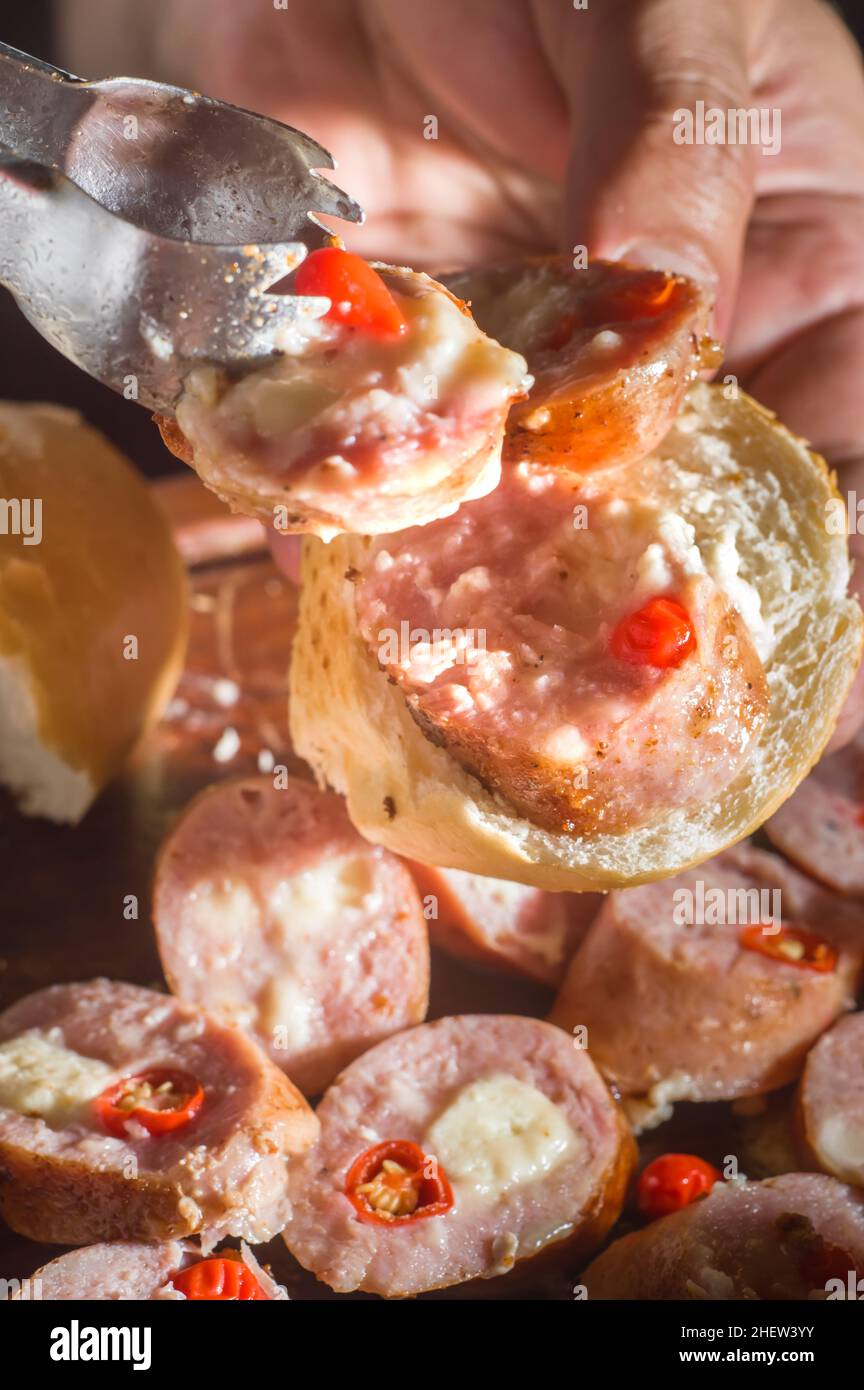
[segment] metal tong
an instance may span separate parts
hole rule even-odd
[[[277,352],[281,333],[300,316],[320,317],[328,300],[266,292],[331,235],[317,219],[323,213],[362,223],[363,209],[315,169],[334,169],[333,157],[310,137],[279,122],[181,88],[125,77],[87,82],[0,43],[0,278],[35,328],[67,358],[111,388],[163,414],[172,415],[186,373],[196,364],[212,362],[236,369],[254,365]]]

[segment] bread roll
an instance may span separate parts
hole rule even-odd
[[[145,728],[154,722],[169,699],[182,668],[187,626],[187,588],[185,571],[164,516],[136,471],[116,449],[74,412],[50,405],[0,404],[0,508],[0,609],[0,781],[11,789],[25,813],[68,822],[78,822],[104,784],[115,774]]]
[[[305,539],[299,623],[292,661],[291,712],[293,744],[321,779],[346,796],[353,821],[365,836],[413,859],[559,890],[604,890],[668,876],[706,859],[753,831],[790,795],[824,749],[860,658],[862,619],[858,605],[847,593],[849,566],[846,539],[826,524],[827,508],[838,505],[834,479],[820,459],[750,398],[700,383],[690,388],[677,421],[652,456],[637,465],[639,486],[662,490],[665,503],[693,528],[701,556],[714,556],[717,580],[735,607],[756,595],[755,614],[742,614],[755,642],[757,625],[772,638],[763,658],[769,700],[761,734],[727,787],[697,805],[676,809],[634,829],[557,834],[518,814],[504,797],[485,788],[446,747],[436,746],[412,717],[404,695],[384,674],[358,634],[351,579],[361,572],[374,543],[362,537],[341,537],[328,545]],[[724,558],[724,545],[731,533],[737,550],[732,569]]]

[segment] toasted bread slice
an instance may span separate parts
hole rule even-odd
[[[662,483],[666,499],[693,529],[700,552],[721,552],[731,527],[737,541],[737,572],[728,576],[728,596],[735,605],[745,583],[758,597],[759,621],[773,639],[764,663],[769,699],[762,733],[728,786],[699,804],[678,808],[632,830],[555,833],[534,823],[465,769],[452,753],[429,738],[411,714],[403,691],[386,676],[358,633],[353,582],[374,548],[370,540],[347,536],[327,545],[305,541],[299,624],[292,663],[291,717],[294,746],[321,779],[346,795],[351,818],[366,837],[423,862],[525,882],[549,889],[603,890],[661,878],[703,861],[753,831],[787,798],[822,753],[858,664],[862,639],[861,610],[847,592],[849,566],[846,539],[826,524],[828,509],[839,505],[833,477],[823,462],[752,399],[699,383],[689,389],[680,416],[652,457],[634,466],[647,487]]]

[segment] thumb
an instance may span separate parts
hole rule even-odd
[[[590,46],[590,63],[581,65],[583,78],[571,103],[573,126],[567,185],[567,230],[574,245],[586,245],[593,256],[622,258],[686,273],[706,284],[716,297],[716,331],[725,334],[734,302],[746,229],[753,203],[754,161],[759,155],[758,146],[728,142],[707,144],[696,115],[700,101],[704,112],[741,109],[751,106],[746,59],[746,17],[740,4],[693,5],[691,0],[648,0],[640,5],[614,2],[587,26],[584,39]]]

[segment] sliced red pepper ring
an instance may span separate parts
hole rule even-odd
[[[123,1138],[127,1137],[126,1122],[133,1121],[155,1136],[176,1130],[190,1123],[200,1111],[204,1101],[204,1090],[196,1078],[189,1073],[174,1068],[149,1068],[142,1072],[122,1079],[105,1090],[94,1102],[96,1114],[110,1134]]]
[[[739,939],[741,947],[784,963],[820,973],[831,973],[837,965],[838,953],[825,939],[805,928],[782,924],[777,932],[771,924],[757,923],[742,928]]]
[[[658,317],[669,305],[678,282],[675,276],[662,271],[648,271],[637,279],[633,279],[617,288],[611,287],[595,297],[591,305],[593,321],[608,323]]]
[[[645,1167],[638,1180],[636,1190],[637,1205],[642,1215],[652,1220],[682,1209],[709,1192],[722,1177],[720,1171],[698,1156],[674,1153],[667,1153],[656,1158]]]
[[[378,272],[359,256],[336,247],[324,247],[310,253],[295,272],[293,289],[300,295],[329,298],[332,306],[323,317],[380,337],[398,337],[406,332],[407,324],[394,297]]]
[[[632,664],[654,666],[660,668],[677,667],[696,647],[696,642],[688,613],[678,601],[670,598],[660,597],[651,600],[638,610],[624,617],[615,628],[610,639],[610,649],[615,656]]]
[[[345,1179],[345,1192],[361,1220],[372,1224],[405,1225],[420,1219],[444,1215],[453,1207],[454,1200],[451,1186],[446,1174],[434,1158],[425,1154],[419,1146],[411,1141],[393,1140],[379,1143],[361,1153],[351,1166]]]
[[[221,1256],[204,1260],[190,1266],[172,1277],[171,1284],[190,1301],[272,1301],[246,1264],[240,1259],[233,1256]]]

